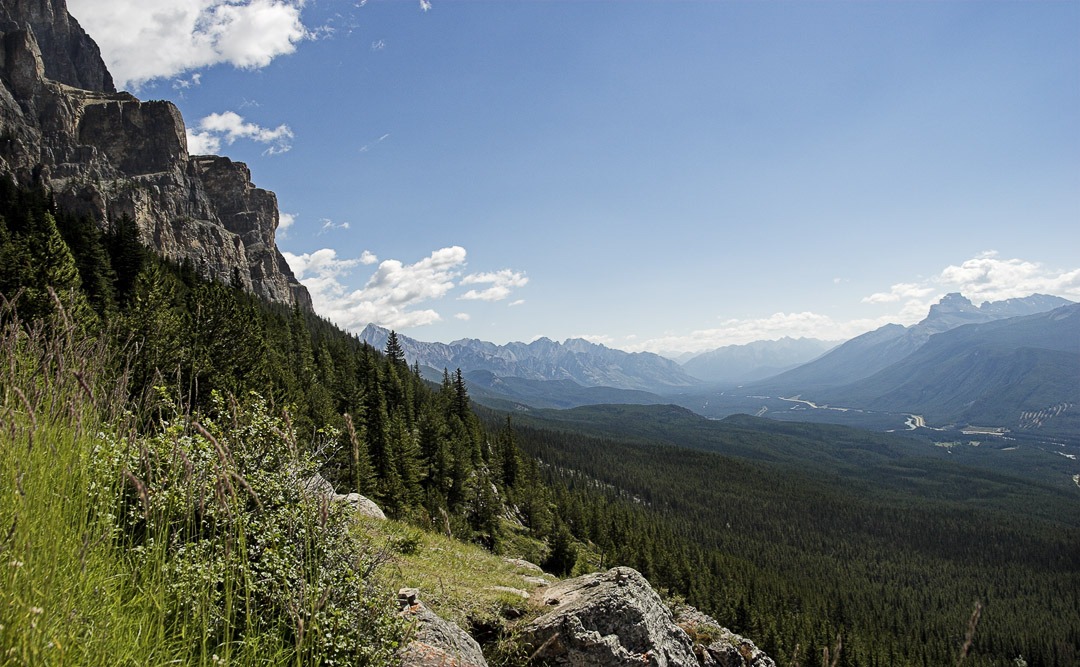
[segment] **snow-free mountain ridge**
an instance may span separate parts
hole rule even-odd
[[[920,348],[935,334],[951,330],[959,326],[1045,312],[1072,303],[1064,298],[1040,294],[994,302],[986,302],[977,307],[967,298],[958,293],[950,293],[930,307],[927,317],[918,323],[907,327],[895,324],[889,324],[851,339],[817,359],[791,370],[753,384],[764,393],[807,392],[846,385],[868,377],[900,361]]]
[[[427,343],[397,334],[398,341],[410,365],[417,363],[439,369],[470,371],[488,371],[500,377],[515,377],[536,380],[572,380],[586,387],[603,386],[634,390],[659,391],[698,384],[699,380],[687,374],[676,362],[648,352],[630,353],[613,349],[581,339],[568,339],[561,343],[543,337],[529,343],[513,342],[504,345],[473,339],[462,339],[448,343]],[[390,330],[369,324],[360,334],[360,338],[378,349],[385,348]]]

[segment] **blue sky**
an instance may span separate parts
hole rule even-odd
[[[356,331],[372,319],[424,341],[473,337],[499,342],[581,336],[619,348],[675,353],[786,335],[843,339],[888,322],[912,323],[945,292],[960,291],[977,302],[1042,291],[1080,301],[1080,2],[573,2],[261,0],[68,0],[72,12],[98,42],[115,76],[143,99],[171,99],[184,114],[193,146],[249,163],[255,184],[276,192],[286,221],[278,245],[315,295],[319,312]]]

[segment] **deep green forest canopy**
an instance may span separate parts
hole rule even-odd
[[[1080,526],[1075,493],[919,456],[916,445],[860,430],[738,418],[718,432],[675,407],[601,407],[537,417],[500,413],[472,406],[461,373],[448,370],[440,384],[425,383],[393,344],[377,351],[314,314],[265,303],[239,289],[229,275],[206,281],[198,267],[168,263],[140,245],[133,221],[121,220],[107,230],[56,209],[47,195],[0,182],[0,294],[16,300],[22,318],[48,317],[58,306],[74,316],[87,335],[110,339],[128,361],[113,370],[126,374],[148,425],[162,393],[196,411],[210,409],[215,391],[242,397],[255,390],[279,413],[286,409],[297,438],[322,461],[322,473],[341,492],[356,491],[372,497],[389,514],[503,550],[514,530],[548,541],[547,567],[562,574],[622,564],[638,568],[656,585],[678,594],[756,642],[782,665],[799,653],[806,665],[842,635],[841,665],[954,665],[974,601],[985,605],[969,665],[1011,665],[1021,654],[1029,665],[1066,666],[1080,661]]]

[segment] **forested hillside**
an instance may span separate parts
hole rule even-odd
[[[919,457],[919,445],[900,438],[835,427],[781,424],[741,417],[719,425],[672,406],[598,407],[536,415],[510,415],[473,407],[460,372],[446,372],[441,383],[426,383],[405,362],[394,336],[379,351],[310,313],[260,301],[239,287],[201,279],[195,266],[170,264],[140,246],[127,221],[105,231],[55,209],[47,195],[0,184],[0,291],[27,321],[71,321],[61,340],[82,338],[110,351],[94,377],[115,389],[108,400],[132,431],[112,440],[111,455],[124,464],[125,536],[142,566],[182,537],[212,552],[226,574],[241,545],[272,573],[285,566],[264,540],[284,549],[278,526],[261,514],[269,506],[289,531],[289,504],[302,501],[278,478],[255,475],[263,455],[244,449],[244,436],[276,443],[273,457],[303,456],[305,470],[320,470],[340,492],[358,491],[374,499],[392,516],[500,551],[526,537],[548,570],[566,575],[621,564],[638,568],[653,582],[752,638],[781,664],[815,664],[823,649],[842,637],[839,665],[955,665],[975,601],[983,610],[967,665],[1008,665],[1021,654],[1030,666],[1075,665],[1080,644],[1080,522],[1073,493]],[[334,628],[318,608],[304,616],[241,569],[224,589],[285,619],[271,639],[277,661],[308,658],[313,665],[340,649],[312,627]],[[169,480],[185,474],[176,450],[189,442],[212,477],[208,493],[236,499],[259,520],[238,540],[229,506],[187,515],[174,502]],[[210,644],[155,655],[189,664],[206,663],[218,648],[278,623],[268,616],[256,622],[227,596],[200,602],[180,628],[199,627],[202,612],[216,619]],[[388,617],[368,608],[360,647],[400,637]],[[7,393],[5,401],[33,434],[36,397]],[[284,580],[336,590],[359,571],[330,569],[339,579],[304,580],[317,568]],[[153,510],[182,527],[168,541],[154,538]],[[68,546],[78,555],[98,549],[89,529]],[[4,529],[31,540],[30,527],[5,512]],[[18,359],[28,374],[46,353],[34,347]],[[25,458],[6,459],[4,473],[23,480]],[[202,573],[184,568],[183,591],[197,591]],[[54,361],[77,369],[65,386],[75,393],[90,369]],[[46,647],[48,640],[26,633],[13,648]],[[105,395],[91,386],[86,410],[106,407]],[[86,432],[75,430],[74,441],[98,447]],[[180,622],[164,612],[160,633]],[[17,622],[28,632],[36,617],[30,612]],[[168,492],[150,494],[145,484],[155,480]],[[371,653],[366,664],[385,664],[386,655]],[[46,326],[26,324],[40,341]],[[326,593],[330,606],[350,603]],[[174,590],[146,603],[160,606]],[[252,656],[260,645],[238,642]],[[74,627],[50,615],[56,628]],[[76,581],[80,558],[69,562]]]

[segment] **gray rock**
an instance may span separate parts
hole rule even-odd
[[[721,626],[715,619],[691,606],[682,604],[675,612],[676,621],[695,641],[695,650],[702,665],[716,665],[720,667],[776,667],[775,662],[751,641]]]
[[[532,596],[526,591],[521,589],[503,586],[489,586],[484,588],[487,590],[501,592],[512,594],[526,600]]]
[[[305,493],[314,495],[332,497],[336,495],[335,490],[331,484],[321,476],[322,475],[317,473],[302,482],[301,487]]]
[[[674,621],[672,614],[641,574],[631,568],[619,567],[606,572],[586,575],[554,584],[545,592],[545,602],[552,610],[528,624],[523,631],[525,640],[534,648],[537,657],[562,665],[606,667],[610,666],[649,665],[657,667],[698,665],[689,636]]]
[[[371,500],[361,494],[355,493],[348,494],[334,494],[332,500],[336,502],[342,502],[349,506],[353,512],[366,517],[382,520],[386,519],[384,512]]]
[[[538,565],[523,559],[504,557],[504,561],[519,568],[538,573],[543,573],[542,568]]]
[[[372,501],[359,493],[337,494],[331,484],[317,473],[300,483],[305,492],[317,496],[324,497],[335,503],[343,503],[348,506],[349,510],[364,516],[382,520],[386,519],[385,513]]]
[[[408,667],[488,667],[478,643],[458,626],[439,617],[424,606],[422,602],[416,599],[415,603],[404,609],[401,613],[404,618],[416,624],[416,629],[412,639],[401,652],[401,666]]]
[[[129,93],[117,93],[95,45],[68,13],[65,0],[5,0],[0,5],[0,128],[0,175],[20,185],[42,187],[51,192],[60,207],[74,214],[89,216],[106,229],[126,215],[136,222],[141,241],[172,261],[188,260],[203,276],[229,283],[237,273],[244,287],[267,300],[312,310],[310,295],[297,280],[276,246],[275,233],[280,218],[274,193],[254,187],[245,164],[213,156],[189,156],[183,119],[174,104],[162,101],[142,102]]]

